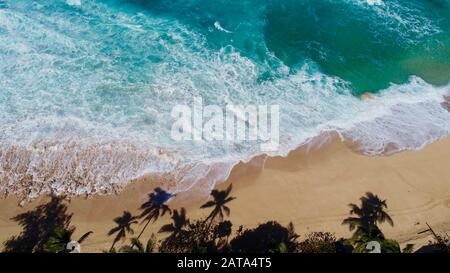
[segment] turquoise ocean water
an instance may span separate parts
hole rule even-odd
[[[240,160],[247,160],[260,153],[258,142],[239,143],[177,142],[171,139],[170,131],[173,120],[169,113],[175,104],[189,104],[195,96],[203,98],[205,104],[280,104],[280,150],[272,155],[282,155],[324,132],[333,131],[360,144],[362,153],[373,155],[408,149],[417,149],[450,133],[450,114],[441,105],[449,91],[450,69],[450,0],[214,0],[0,0],[0,192],[28,193],[32,197],[49,190],[79,194],[109,191],[123,186],[130,179],[145,175],[160,174],[173,176],[179,182],[173,191],[183,191],[200,182],[210,186],[226,178],[232,166]],[[361,99],[360,94],[373,93],[374,99]]]

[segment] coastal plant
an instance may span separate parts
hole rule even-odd
[[[287,228],[274,221],[270,221],[260,225],[254,229],[240,230],[235,238],[232,239],[230,243],[232,252],[235,253],[279,253],[294,252],[297,248],[297,241],[298,235],[294,233]]]
[[[143,228],[137,237],[138,241],[140,237],[141,237],[148,225],[151,221],[155,222],[160,216],[164,216],[167,213],[171,214],[171,210],[166,203],[169,199],[176,195],[169,193],[158,187],[153,192],[148,195],[148,200],[142,204],[140,208],[142,212],[139,217],[143,218],[142,222],[146,222]]]
[[[227,220],[221,222],[216,225],[214,230],[215,234],[218,238],[225,238],[227,243],[232,232],[232,222]]]
[[[288,235],[288,241],[292,242],[296,244],[297,241],[299,237],[301,236],[296,233],[295,228],[292,222],[289,222],[288,227],[287,225]]]
[[[434,250],[434,252],[441,253],[450,253],[450,236],[446,233],[439,234],[435,233],[434,236],[434,240],[430,241],[429,240],[428,246],[432,247]]]
[[[232,222],[227,220],[219,222],[213,228],[214,237],[217,248],[220,252],[231,252],[231,248],[229,244],[229,239],[232,233]]]
[[[395,240],[386,239],[378,225],[386,222],[392,226],[394,225],[393,221],[389,214],[384,210],[388,208],[386,200],[382,200],[376,195],[368,191],[364,196],[360,197],[361,205],[359,206],[353,203],[349,204],[351,216],[343,220],[342,225],[349,225],[349,230],[354,232],[351,238],[346,241],[354,247],[352,252],[361,253],[371,252],[367,248],[367,244],[372,241],[375,241],[379,243],[381,248],[381,252],[386,253],[400,253],[400,246]]]
[[[134,230],[130,227],[134,224],[138,224],[137,217],[132,215],[129,211],[124,211],[122,216],[114,218],[114,222],[118,225],[117,226],[113,228],[108,232],[108,236],[110,236],[116,234],[109,252],[114,252],[114,247],[117,242],[121,240],[124,240],[127,234],[134,234]]]
[[[336,244],[337,240],[333,233],[327,232],[312,232],[305,237],[307,238],[298,244],[297,251],[301,253],[336,253],[337,251]]]
[[[380,236],[381,237],[374,238],[372,237],[370,238],[365,235],[361,235],[356,238],[354,237],[348,240],[353,246],[354,247],[352,251],[354,253],[366,253],[371,252],[371,249],[368,249],[367,245],[368,247],[369,242],[374,241],[379,242],[380,246],[381,253],[400,253],[401,251],[399,243],[397,241],[385,238]]]
[[[232,184],[230,184],[227,189],[223,191],[213,190],[212,191],[210,195],[213,197],[213,200],[208,201],[200,207],[203,208],[214,208],[205,220],[205,222],[210,221],[210,226],[214,220],[217,219],[221,221],[224,217],[224,215],[229,216],[230,214],[230,210],[228,206],[225,205],[236,198],[235,197],[231,197],[229,196],[231,192],[232,188]]]
[[[418,253],[450,253],[450,237],[448,234],[444,233],[439,234],[438,232],[435,232],[433,228],[427,223],[426,224],[428,228],[428,229],[425,230],[418,233],[420,234],[429,232],[433,236],[433,240],[430,240],[427,245],[423,246],[416,251]]]
[[[189,223],[181,230],[175,234],[173,234],[162,241],[160,246],[159,251],[165,253],[208,253],[227,252],[229,251],[228,242],[228,238],[231,233],[231,222],[225,223],[222,222],[216,225],[210,225],[210,223],[201,219]]]
[[[67,248],[68,243],[73,241],[72,236],[75,231],[75,227],[65,228],[60,227],[56,227],[53,232],[53,234],[43,246],[43,251],[50,253],[60,253],[71,252]],[[94,232],[90,231],[82,235],[76,242],[80,244],[90,236]]]
[[[413,253],[414,248],[414,244],[408,244],[400,251],[403,253]]]

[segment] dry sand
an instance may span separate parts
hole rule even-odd
[[[292,220],[298,233],[303,236],[310,231],[332,231],[338,237],[351,235],[347,228],[341,225],[342,220],[349,215],[347,204],[351,202],[358,203],[360,198],[365,192],[370,191],[387,200],[388,210],[395,223],[394,228],[383,224],[382,229],[389,238],[397,239],[403,245],[410,242],[420,245],[426,243],[430,236],[426,234],[416,234],[426,228],[426,221],[438,231],[450,232],[450,137],[428,145],[420,151],[407,151],[390,156],[370,157],[358,154],[338,139],[335,138],[318,149],[300,148],[285,158],[259,158],[247,164],[239,164],[233,171],[229,180],[217,187],[222,189],[232,182],[234,189],[231,195],[238,198],[230,203],[232,221],[235,227],[242,225],[252,227],[269,220],[276,220],[285,225]],[[114,226],[112,219],[122,214],[124,209],[137,214],[139,205],[145,201],[147,194],[158,185],[170,183],[170,181],[148,180],[133,181],[120,195],[100,196],[72,199],[69,205],[69,211],[73,213],[72,224],[78,228],[74,238],[89,230],[95,232],[83,245],[83,251],[101,251],[109,248],[112,238],[106,236],[107,231]],[[31,209],[40,203],[45,202],[47,198],[41,198],[23,207],[17,206],[18,200],[14,198],[0,199],[0,243],[20,232],[20,227],[9,219],[17,214]],[[209,211],[197,209],[205,199],[204,194],[191,193],[177,196],[171,204],[172,207],[184,206],[188,208],[188,214],[191,218],[204,217]],[[170,219],[166,216],[151,226],[144,234],[144,240]],[[264,160],[266,164],[262,172],[258,166]],[[135,231],[139,232],[142,226],[135,226]]]

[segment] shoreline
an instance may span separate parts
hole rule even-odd
[[[7,181],[1,185],[0,198],[7,196],[18,196],[24,204],[40,196],[54,192],[58,194],[66,193],[72,197],[118,194],[133,181],[156,177],[157,180],[162,176],[169,176],[173,179],[180,177],[197,177],[197,172],[189,173],[189,168],[195,169],[200,166],[200,171],[205,173],[204,177],[177,184],[176,191],[181,184],[181,191],[209,183],[209,187],[202,187],[206,192],[211,189],[211,185],[215,185],[226,179],[230,172],[241,162],[251,162],[260,157],[284,157],[297,150],[313,146],[317,143],[326,142],[329,135],[338,135],[344,143],[356,152],[370,156],[389,156],[397,153],[420,150],[431,143],[450,136],[448,129],[440,130],[447,127],[447,122],[443,127],[442,122],[448,121],[448,112],[450,112],[450,83],[444,86],[433,87],[434,92],[439,98],[436,107],[446,114],[425,133],[431,133],[412,142],[393,141],[385,144],[386,140],[377,135],[374,139],[381,138],[381,145],[365,147],[364,138],[352,135],[352,129],[345,126],[343,128],[333,127],[319,131],[315,134],[273,153],[259,152],[243,155],[222,161],[223,158],[205,163],[186,165],[181,166],[188,171],[184,172],[172,166],[169,170],[164,170],[154,175],[144,170],[133,172],[129,175],[122,176],[128,169],[119,172],[93,173],[86,158],[78,157],[63,166],[70,166],[63,170],[63,176],[54,176],[55,173],[60,173],[61,160],[69,158],[79,147],[74,146],[69,142],[68,147],[63,141],[54,147],[51,140],[49,144],[44,141],[32,149],[13,145],[7,148],[5,154],[5,173],[9,175],[1,176],[2,182]],[[103,150],[97,147],[100,143],[94,142],[81,149],[81,154],[86,154],[91,161],[98,156],[104,160],[93,165],[97,168],[116,162],[110,160],[143,162],[148,154],[155,155],[145,150],[140,151],[133,143],[124,142],[126,150],[131,149],[130,157],[124,157],[123,153],[115,153],[120,146],[121,142],[111,140],[112,149]],[[33,151],[38,150],[48,151],[56,147],[64,151],[54,163],[52,160],[40,162],[36,168],[29,168],[28,162],[33,158]],[[413,102],[394,101],[394,105],[389,104],[387,109],[392,110],[393,106],[397,106],[410,103],[414,105],[427,102],[434,103],[435,99],[425,100],[414,98]],[[377,102],[383,104],[383,101],[371,93],[364,93],[360,96],[360,100]],[[378,118],[382,119],[392,114],[382,114],[353,124],[374,122]],[[171,152],[160,147],[154,147],[157,156],[170,156]],[[408,130],[400,130],[391,132],[398,135],[408,135]],[[81,161],[85,165],[80,172],[76,170]],[[28,172],[29,169],[44,170],[35,172]],[[417,131],[420,124],[416,124],[413,129]],[[35,158],[40,158],[44,154],[37,154]],[[32,180],[36,176],[44,179]],[[206,172],[201,168],[206,166]],[[203,181],[208,177],[210,181]],[[96,179],[100,177],[101,183]],[[402,110],[409,113],[408,109]],[[385,127],[378,130],[383,131]],[[116,180],[120,175],[121,179]],[[424,117],[425,122],[428,117]],[[364,136],[370,138],[370,135]],[[16,161],[20,163],[15,165]],[[416,115],[424,113],[420,112]]]
[[[450,209],[450,169],[447,165],[450,155],[450,136],[430,144],[418,151],[405,151],[389,156],[370,157],[356,153],[349,143],[345,143],[335,136],[318,148],[310,145],[303,146],[292,152],[286,157],[275,157],[259,156],[247,163],[240,163],[234,167],[230,176],[226,182],[219,184],[217,188],[222,189],[232,183],[234,188],[231,195],[238,198],[230,203],[232,221],[235,229],[240,225],[250,228],[270,220],[275,220],[285,225],[292,221],[298,233],[303,237],[308,233],[314,231],[327,231],[335,233],[336,237],[343,237],[351,235],[347,228],[341,225],[342,220],[348,216],[348,203],[357,203],[364,192],[371,191],[387,201],[388,210],[394,221],[394,228],[383,224],[381,227],[386,236],[398,240],[402,245],[408,242],[416,242],[421,245],[427,242],[428,234],[418,235],[427,222],[440,231],[450,231]],[[113,239],[105,235],[114,226],[113,219],[127,210],[134,214],[139,214],[139,205],[146,201],[147,194],[155,188],[164,184],[163,188],[174,186],[173,181],[162,180],[153,178],[133,181],[119,194],[71,198],[67,211],[73,213],[72,224],[76,227],[75,238],[90,229],[95,232],[83,245],[84,251],[101,251],[108,248]],[[19,234],[21,228],[9,218],[32,209],[39,204],[45,203],[48,197],[41,197],[27,204],[23,207],[18,207],[19,199],[10,197],[0,200],[0,242],[3,242],[13,235]],[[207,198],[204,192],[192,191],[180,194],[168,204],[173,208],[187,207],[189,218],[198,218],[205,217],[209,211],[197,209]],[[167,214],[150,227],[143,235],[144,241],[170,220]],[[136,224],[135,231],[139,231],[141,226]],[[197,188],[207,186],[199,184]]]

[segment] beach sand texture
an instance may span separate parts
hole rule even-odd
[[[425,244],[431,236],[417,233],[426,229],[426,221],[437,231],[446,232],[450,231],[450,169],[448,165],[450,158],[450,138],[443,139],[427,146],[419,151],[406,151],[390,156],[370,157],[359,154],[336,138],[318,148],[312,149],[304,147],[298,149],[285,158],[258,158],[246,164],[235,166],[230,179],[217,187],[222,189],[232,182],[234,188],[231,195],[237,198],[230,203],[232,221],[235,229],[240,225],[251,227],[269,220],[276,220],[283,224],[294,223],[297,233],[303,236],[311,231],[329,231],[335,233],[337,237],[346,237],[351,235],[347,227],[341,225],[342,220],[348,216],[348,202],[359,203],[359,197],[370,191],[387,200],[388,210],[394,221],[394,227],[382,224],[382,229],[387,237],[398,240],[402,245],[412,242],[419,246]],[[73,214],[72,223],[77,229],[74,238],[91,229],[94,233],[83,245],[83,252],[108,250],[113,239],[105,234],[114,226],[113,219],[126,210],[136,214],[140,213],[138,207],[146,200],[147,194],[156,187],[169,182],[153,179],[132,182],[124,191],[117,195],[72,198],[68,209]],[[0,201],[0,242],[4,241],[20,232],[20,227],[9,218],[31,209],[40,203],[46,202],[47,198],[41,198],[19,208],[17,199],[9,197]],[[178,195],[169,205],[174,208],[186,207],[190,218],[205,217],[210,210],[197,209],[208,198],[202,193],[196,193],[195,189],[188,193]],[[164,216],[145,231],[143,238],[147,238],[169,220],[168,216]],[[135,225],[135,232],[139,232],[142,226]],[[265,159],[265,167],[261,171],[260,164]]]

